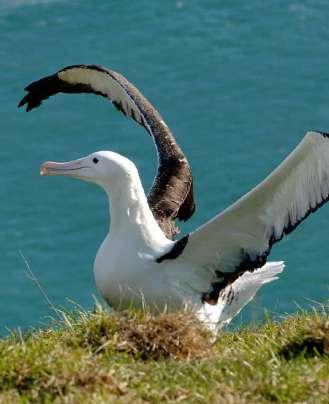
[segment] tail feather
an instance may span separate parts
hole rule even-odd
[[[252,272],[246,272],[230,285],[225,288],[220,294],[217,305],[213,305],[205,304],[198,314],[201,320],[209,325],[209,328],[213,329],[213,330],[221,328],[229,323],[253,298],[260,287],[265,284],[277,279],[277,275],[283,271],[284,267],[284,261],[280,261],[278,262],[271,262],[267,263],[262,267]]]

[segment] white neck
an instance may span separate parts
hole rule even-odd
[[[126,239],[130,237],[137,238],[148,245],[154,245],[154,243],[167,244],[168,240],[156,221],[149,207],[137,170],[136,172],[128,173],[123,181],[105,188],[109,198],[110,212],[110,230],[109,232],[111,236],[123,235]]]

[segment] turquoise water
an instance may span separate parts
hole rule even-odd
[[[27,277],[21,251],[53,303],[61,307],[71,307],[70,299],[87,308],[92,307],[95,290],[92,271],[94,256],[108,228],[107,202],[103,191],[90,184],[63,178],[39,178],[39,164],[46,160],[71,160],[97,150],[110,149],[121,153],[136,161],[146,188],[150,186],[155,172],[156,158],[152,142],[143,129],[126,119],[103,99],[86,95],[76,96],[60,95],[44,104],[41,108],[28,114],[16,108],[26,84],[69,64],[84,63],[102,64],[121,72],[140,88],[160,111],[188,156],[193,169],[198,210],[192,221],[183,227],[183,233],[191,230],[234,201],[266,176],[301,139],[309,128],[329,130],[329,11],[327,1],[205,1],[187,0],[162,2],[140,1],[76,1],[0,0],[0,106],[1,137],[0,158],[0,332],[5,332],[5,328],[35,326],[46,323],[52,313],[34,283]],[[266,309],[277,315],[295,311],[297,305],[308,307],[313,301],[322,302],[328,298],[329,272],[329,206],[325,206],[274,248],[270,258],[286,260],[286,268],[279,280],[263,289],[248,311],[256,315]]]

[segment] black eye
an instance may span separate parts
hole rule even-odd
[[[95,156],[92,161],[93,161],[96,165],[99,161]]]

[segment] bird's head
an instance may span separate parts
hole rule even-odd
[[[41,165],[40,170],[40,176],[53,175],[63,175],[95,183],[106,189],[115,185],[125,182],[135,176],[137,172],[137,170],[133,162],[127,158],[117,153],[108,151],[99,151],[79,159],[67,162],[46,162]]]

